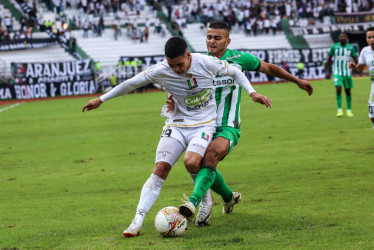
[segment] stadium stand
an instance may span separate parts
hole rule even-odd
[[[231,40],[230,49],[266,49],[287,48],[291,48],[291,46],[287,39],[285,35],[280,34],[275,37],[273,35],[269,35],[247,36],[244,32],[237,33],[230,33]],[[195,51],[202,52],[206,52],[206,45],[204,37],[206,33],[206,29],[202,24],[197,23],[193,24],[188,24],[186,28],[183,31],[184,36],[189,42]]]

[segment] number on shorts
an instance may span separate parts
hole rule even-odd
[[[374,113],[374,106],[369,106],[369,114],[373,115]]]
[[[167,130],[163,130],[162,133],[161,137],[166,137],[164,136],[170,137],[170,136],[172,132],[172,130],[170,129],[165,129]]]

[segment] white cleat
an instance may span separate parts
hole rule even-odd
[[[208,190],[206,194],[204,196],[199,206],[199,210],[197,216],[195,224],[200,227],[203,227],[208,225],[208,222],[211,216],[213,204],[213,198],[209,190]]]
[[[233,192],[232,199],[231,201],[227,203],[223,202],[223,208],[222,212],[223,214],[227,214],[232,213],[234,205],[238,203],[243,200],[242,199],[241,194],[237,192]]]
[[[135,218],[130,225],[123,233],[124,237],[135,237],[140,235],[141,225],[137,225],[136,222]]]
[[[194,215],[196,209],[192,202],[189,201],[187,196],[184,193],[184,198],[188,200],[181,200],[185,203],[179,206],[179,213],[185,217],[190,223],[193,219]]]

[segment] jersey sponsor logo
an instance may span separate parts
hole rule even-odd
[[[188,89],[192,89],[198,87],[198,84],[196,78],[192,78],[192,82],[191,79],[187,79],[187,81]]]
[[[218,77],[214,78],[213,82],[213,86],[218,87],[220,87],[228,85],[233,85],[235,84],[235,80],[230,77],[226,77],[228,76],[224,77]]]
[[[241,55],[239,54],[229,57],[227,57],[226,60],[231,60],[235,58],[241,57]]]
[[[184,119],[174,119],[173,122],[184,122]]]
[[[209,135],[209,134],[204,133],[206,132],[202,132],[202,134],[201,138],[207,141],[209,141],[210,136]]]
[[[198,95],[197,95],[185,98],[184,102],[185,102],[186,106],[187,104],[186,109],[189,111],[199,110],[201,108],[209,105],[209,104],[213,99],[212,89],[205,89]]]
[[[187,97],[184,99],[184,103],[188,106],[194,106],[202,103],[206,101],[212,94],[212,90],[210,89],[205,89],[204,91],[197,95]]]

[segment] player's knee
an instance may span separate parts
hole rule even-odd
[[[196,174],[199,170],[200,169],[201,159],[191,158],[185,158],[184,160],[184,164],[188,172],[192,174]]]
[[[207,151],[204,157],[203,161],[203,165],[206,165],[214,167],[217,165],[221,157],[221,154],[223,153],[216,151],[218,150],[210,150],[208,151]]]
[[[152,173],[156,175],[165,180],[167,177],[171,169],[171,165],[169,163],[163,162],[157,162],[155,165]]]

